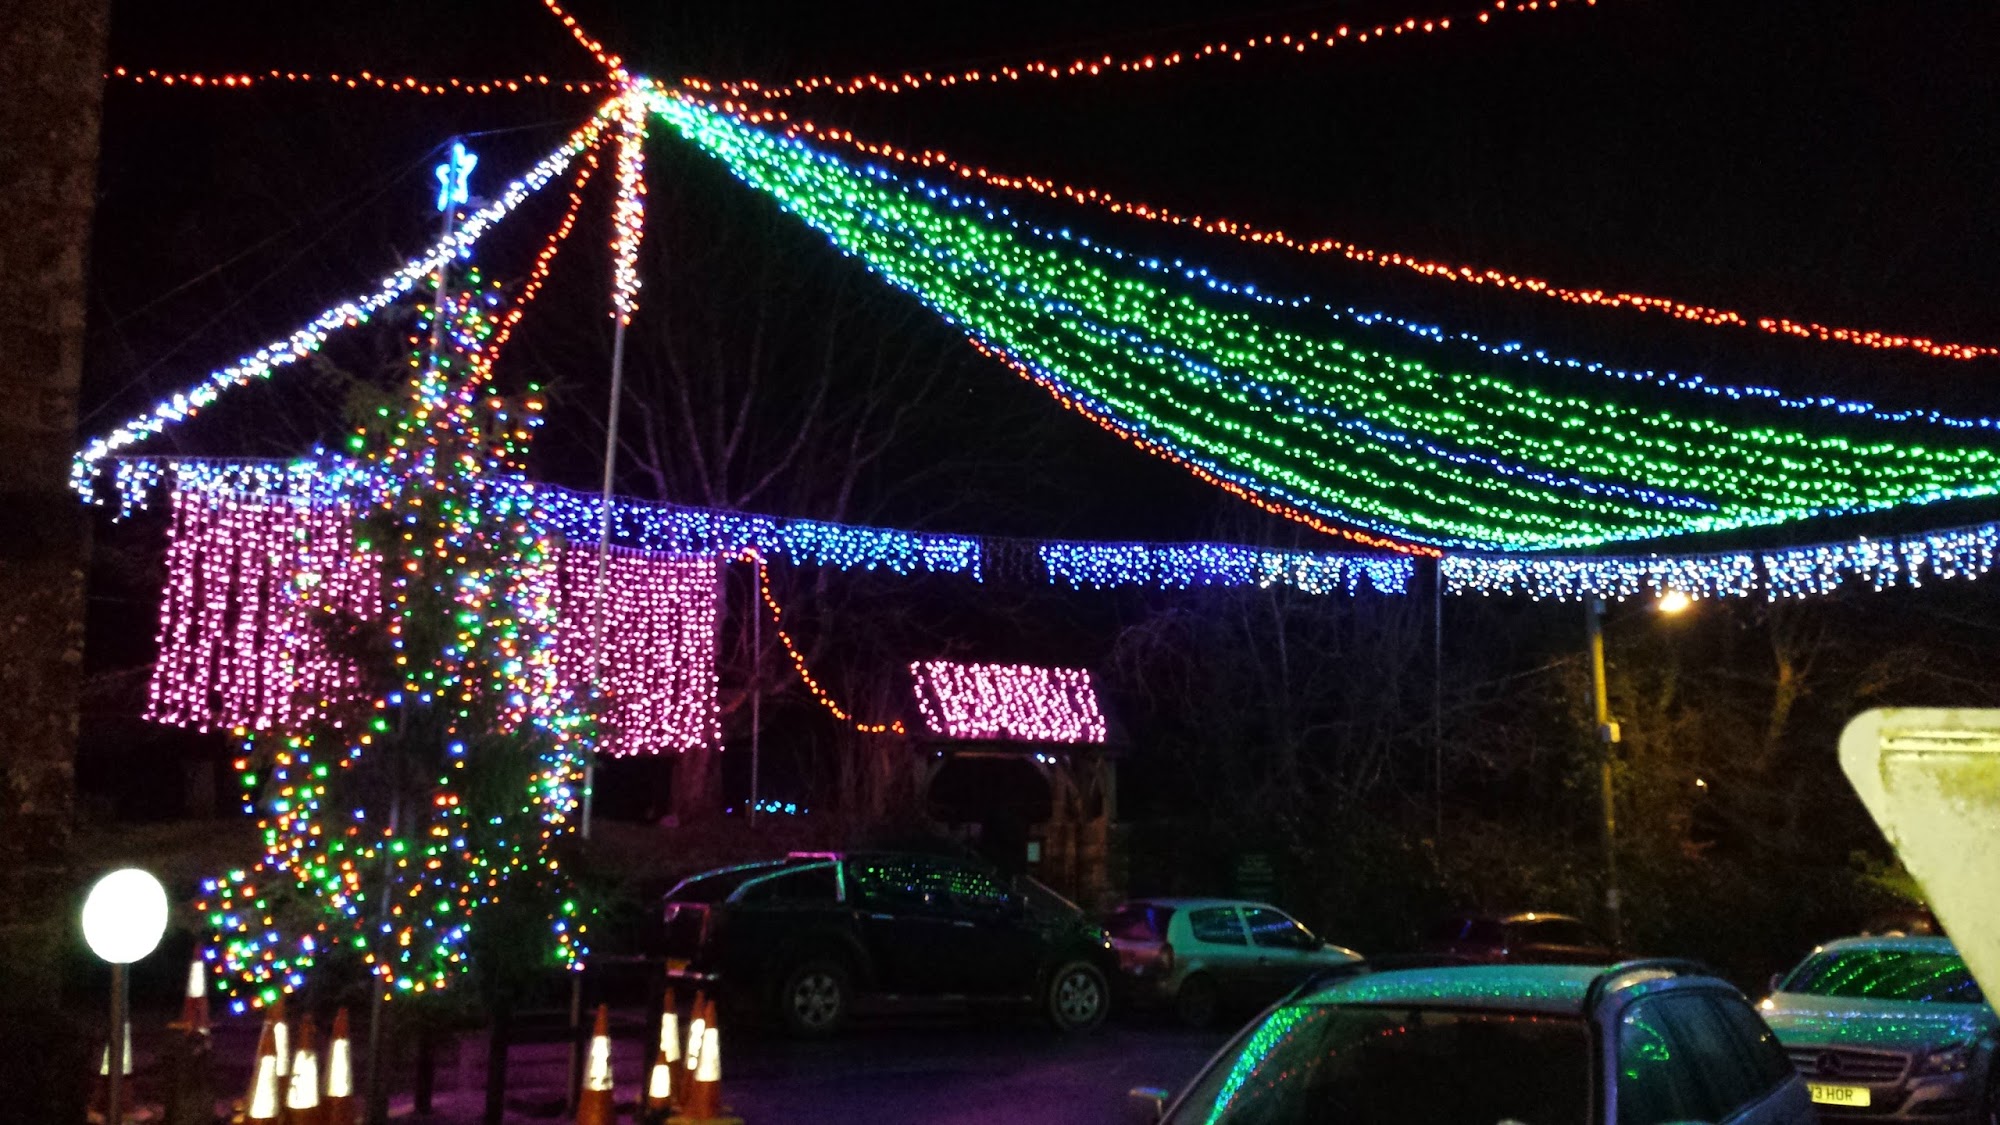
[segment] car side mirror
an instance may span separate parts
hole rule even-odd
[[[1152,1125],[1163,1119],[1169,1092],[1162,1087],[1133,1087],[1128,1092],[1129,1120],[1137,1125]]]

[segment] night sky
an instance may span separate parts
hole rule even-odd
[[[1563,1],[1561,9],[1442,36],[1127,77],[897,95],[793,99],[786,109],[870,137],[1196,212],[1607,289],[1626,288],[1767,314],[2000,343],[2000,211],[2000,11],[1985,3]],[[82,429],[92,436],[375,282],[436,237],[429,170],[449,137],[466,134],[483,157],[475,186],[496,187],[556,144],[596,102],[560,92],[449,98],[270,84],[244,93],[111,84],[106,95]],[[813,457],[752,505],[766,511],[944,530],[1077,538],[1231,538],[1338,548],[1255,512],[1069,415],[727,176],[661,128],[650,145],[650,227],[632,376],[645,387],[660,326],[711,337],[715,389],[729,390],[746,347],[734,312],[763,307],[808,328],[833,298],[850,301],[849,351],[827,372],[836,393],[857,383],[875,340],[933,359],[935,376],[885,455],[838,511]],[[658,4],[580,0],[573,12],[643,75],[765,79],[1193,48],[1211,40],[1471,11],[1457,0],[1297,4]],[[1608,362],[1976,415],[2000,414],[2000,361],[1953,362],[1675,324],[1655,315],[1593,311],[1236,243],[1009,192],[1007,205],[1125,247],[1197,262],[1270,291],[1301,291]],[[133,70],[370,72],[426,78],[602,77],[538,1],[165,4],[116,2],[109,60]],[[549,382],[552,421],[536,445],[539,475],[594,487],[609,335],[603,177],[550,288],[498,370],[502,380]],[[158,527],[103,528],[94,577],[90,660],[98,675],[86,745],[136,746],[133,721],[157,592]],[[1117,609],[1096,598],[957,624],[963,589],[896,587],[873,596],[923,600],[930,634],[866,640],[843,658],[890,667],[914,653],[1087,663],[1115,629]],[[339,432],[343,391],[321,373],[292,368],[146,447],[159,452],[275,456],[299,453]],[[1961,506],[1769,532],[1755,543],[1813,541],[1990,519],[1991,507]],[[392,315],[327,349],[330,363],[388,387],[402,343]],[[559,189],[518,212],[480,251],[503,277],[531,254],[560,212]],[[780,357],[798,381],[752,402],[779,422],[819,369]],[[628,465],[622,489],[663,494]]]

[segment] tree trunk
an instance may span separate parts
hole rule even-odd
[[[0,89],[0,231],[0,371],[7,372],[9,406],[0,416],[0,512],[7,529],[0,537],[0,893],[0,1089],[10,1090],[10,1109],[31,1121],[81,1120],[84,1045],[64,1033],[56,1005],[60,960],[68,942],[73,875],[68,860],[82,639],[82,591],[86,525],[82,510],[65,485],[76,425],[83,342],[86,252],[94,195],[106,12],[105,0],[54,0],[41,5],[10,4],[0,18]]]

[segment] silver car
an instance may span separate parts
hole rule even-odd
[[[1942,937],[1888,936],[1837,940],[1816,949],[1799,966],[1773,980],[1773,993],[1760,1004],[1761,1013],[1807,1082],[1823,1117],[1832,1120],[2000,1124],[2000,1066],[1995,1065],[2000,1023],[1950,941]]]
[[[1188,1026],[1208,1026],[1224,1009],[1258,1010],[1322,971],[1362,961],[1355,951],[1323,941],[1286,913],[1266,903],[1230,899],[1166,897],[1130,901],[1111,914],[1104,925],[1118,954],[1121,984],[1132,1001],[1166,1003]]]

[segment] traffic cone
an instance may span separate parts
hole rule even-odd
[[[647,1121],[656,1122],[664,1120],[672,1111],[675,1105],[676,1085],[673,1073],[682,1059],[674,994],[669,990],[663,1005],[656,1056],[649,1069],[642,1104],[642,1113]]]
[[[284,998],[282,994],[273,1002],[269,1018],[274,1036],[274,1054],[277,1061],[276,1077],[280,1080],[280,1089],[284,1088],[283,1081],[289,1077],[291,1062],[291,1042],[290,1027],[286,1016]]]
[[[688,1083],[684,1084],[682,1100],[685,1104],[686,1093],[699,1066],[699,1058],[707,1022],[707,1003],[704,993],[697,990],[690,1013],[690,1021],[685,1059]]]
[[[616,1112],[613,1096],[613,1079],[611,1067],[611,1045],[608,1030],[608,1005],[600,1004],[589,1046],[588,1062],[574,1117],[575,1125],[614,1125]]]
[[[268,1020],[261,1034],[253,1069],[252,1083],[242,1120],[247,1125],[267,1122],[274,1123],[279,1120],[281,1099],[277,1063],[275,1022]]]
[[[208,1035],[210,1031],[210,1017],[207,997],[206,978],[206,966],[198,954],[190,964],[181,1019],[171,1026],[192,1034]]]
[[[323,1125],[355,1125],[356,1117],[353,1088],[353,1077],[348,1015],[346,1008],[340,1008],[336,1013],[332,1027],[326,1074]]]
[[[107,1043],[100,1057],[99,1072],[87,1113],[91,1121],[106,1122],[109,1116],[109,1084],[112,1050],[107,1036]],[[124,1028],[120,1068],[121,1104],[128,1112],[134,1103],[133,1068],[130,1025],[128,1021]]]
[[[722,1103],[720,1033],[715,1005],[710,1001],[703,1014],[698,1060],[692,1083],[684,1095],[681,1111],[673,1121],[709,1125],[741,1125],[741,1119],[732,1116]],[[690,1055],[695,1055],[691,1046]]]
[[[309,1017],[299,1025],[298,1045],[294,1057],[285,1097],[286,1122],[290,1125],[323,1125],[324,1118],[320,1097],[318,1060],[314,1042],[314,1029]]]

